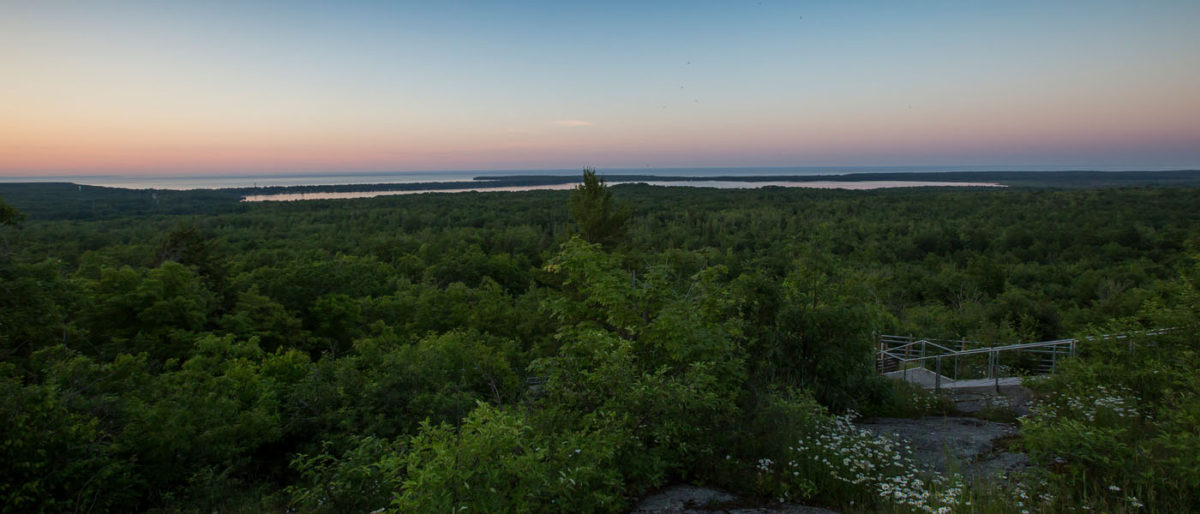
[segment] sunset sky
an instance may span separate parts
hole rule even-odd
[[[653,2],[527,2],[455,3],[206,1],[202,2],[36,1],[0,2],[0,175],[285,173],[489,169],[751,166],[1028,166],[1148,169],[1200,167],[1200,1],[976,2]]]

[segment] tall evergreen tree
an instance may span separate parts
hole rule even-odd
[[[9,205],[0,198],[0,225],[5,225],[16,226],[24,219],[25,215],[15,208]]]
[[[618,204],[613,198],[612,193],[602,177],[598,177],[594,169],[584,168],[582,183],[573,189],[568,201],[568,207],[573,220],[578,227],[581,235],[588,242],[610,245],[620,241],[625,236],[625,225],[629,215],[628,209]]]

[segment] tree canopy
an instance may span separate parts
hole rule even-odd
[[[845,510],[897,510],[866,483],[844,483],[827,467],[844,459],[798,441],[854,441],[850,413],[893,416],[946,412],[936,398],[886,382],[875,373],[873,332],[1009,343],[1162,327],[1183,327],[1159,338],[1090,347],[1041,388],[1048,410],[1027,419],[1022,443],[1044,469],[1050,512],[1075,502],[1119,512],[1133,495],[1163,511],[1196,511],[1197,340],[1200,216],[1195,188],[826,191],[791,189],[720,190],[607,184],[588,169],[575,191],[439,194],[214,207],[208,191],[169,197],[210,209],[186,214],[105,207],[103,191],[81,190],[97,200],[94,217],[31,215],[20,230],[0,226],[9,248],[0,257],[0,420],[0,512],[181,510],[333,512],[523,511],[620,512],[652,488],[679,482],[704,482],[767,501],[782,498]],[[145,200],[128,191],[113,193],[118,206]]]

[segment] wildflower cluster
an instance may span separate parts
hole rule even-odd
[[[868,502],[874,501],[891,504],[918,512],[941,513],[950,512],[961,505],[970,505],[964,501],[962,477],[956,474],[945,475],[924,468],[913,461],[910,446],[899,441],[876,435],[867,430],[856,427],[851,420],[856,416],[852,414],[829,417],[808,435],[801,437],[795,446],[789,447],[789,460],[782,469],[785,475],[808,478],[825,494],[834,494],[843,499],[856,497]]]
[[[919,410],[921,412],[933,412],[941,407],[938,397],[932,394],[926,394],[922,395],[917,395],[911,398],[912,407]]]
[[[1044,478],[1034,481],[1034,476],[1022,476],[1020,480],[1008,481],[1000,488],[1013,503],[1024,514],[1031,512],[1040,512],[1050,510],[1056,497],[1048,490],[1050,485]]]
[[[1071,395],[1063,395],[1058,398],[1057,405],[1035,402],[1032,409],[1036,416],[1046,418],[1066,416],[1091,422],[1104,421],[1126,421],[1132,419],[1140,419],[1153,420],[1152,414],[1140,410],[1137,406],[1142,403],[1142,399],[1128,390],[1121,388],[1109,388],[1097,385],[1093,391]]]
[[[1089,498],[1069,497],[1060,498],[1053,493],[1055,487],[1062,487],[1049,481],[1044,472],[1021,473],[1015,480],[1007,481],[995,490],[1019,509],[1021,513],[1061,511],[1062,512],[1102,512],[1111,510],[1118,506],[1124,511],[1129,512],[1145,509],[1145,503],[1135,495],[1123,494],[1123,487],[1113,484],[1103,488],[1112,495],[1108,497],[1096,496]]]

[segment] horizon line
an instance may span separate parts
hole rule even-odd
[[[810,166],[800,165],[796,166],[681,166],[659,167],[605,167],[583,166],[572,168],[549,167],[545,168],[463,169],[360,171],[346,170],[337,171],[257,172],[220,171],[211,173],[197,172],[177,174],[129,173],[71,173],[36,175],[11,175],[0,173],[0,180],[7,181],[22,179],[31,179],[43,181],[61,178],[158,178],[181,179],[227,178],[258,178],[356,176],[385,176],[411,174],[476,173],[490,174],[528,172],[576,172],[585,169],[612,172],[640,172],[692,170],[773,171],[804,170],[846,174],[853,173],[864,173],[863,169],[944,172],[1142,172],[1199,171],[1200,166],[1151,166],[1141,167],[1117,166],[1008,165],[826,165]]]

